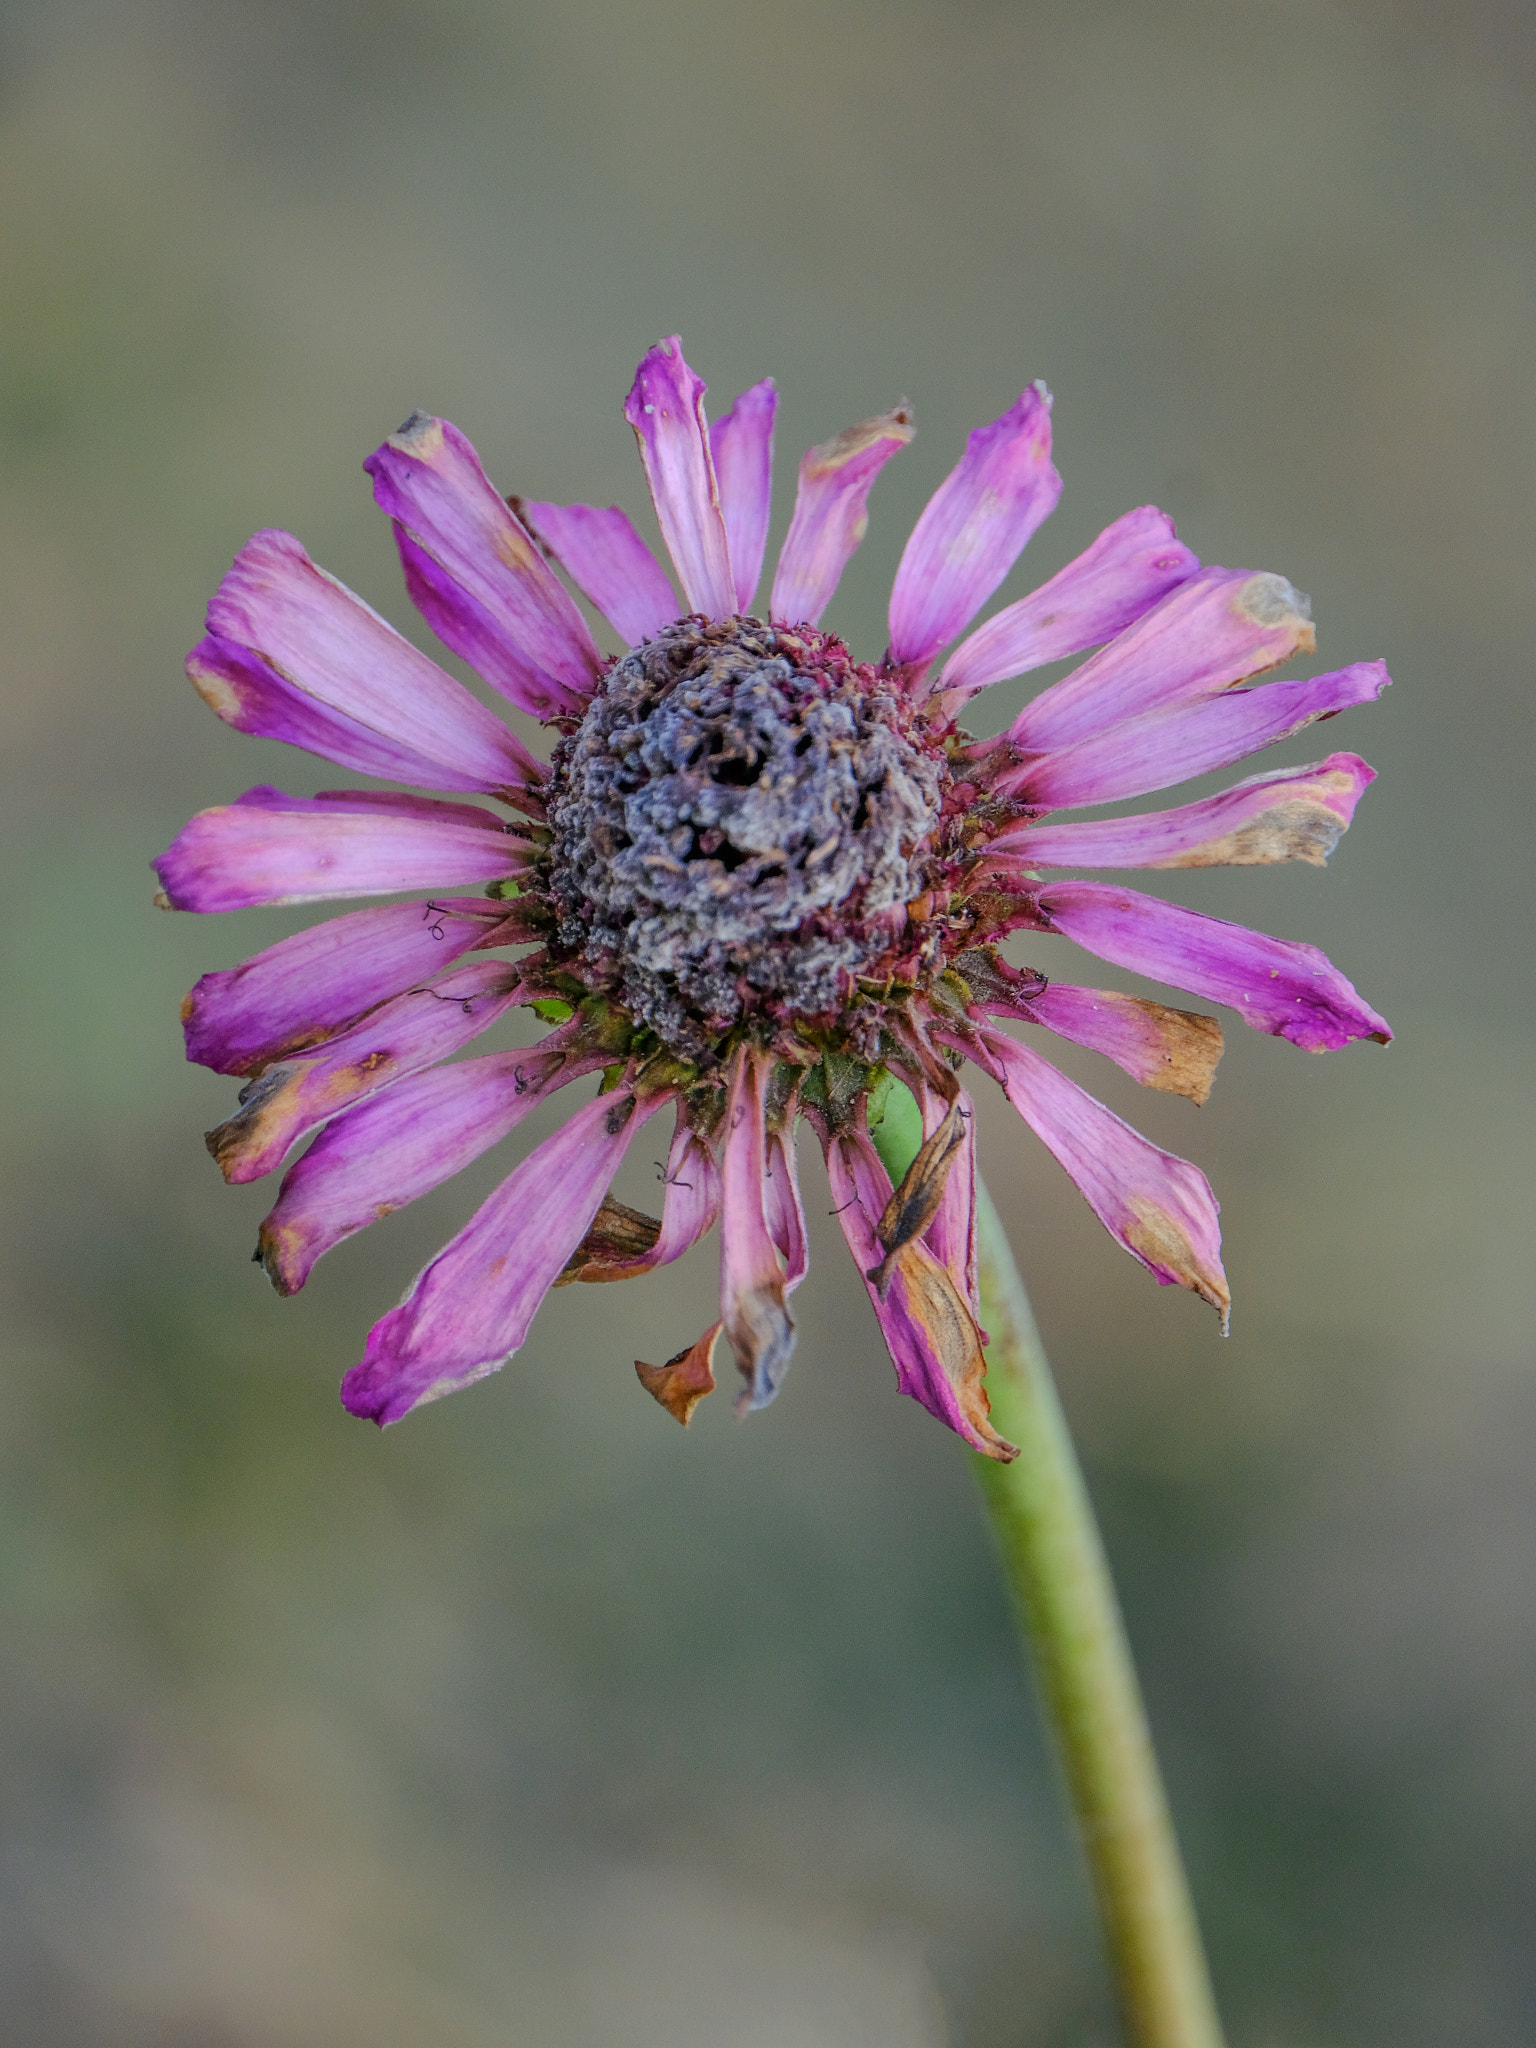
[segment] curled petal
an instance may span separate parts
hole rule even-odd
[[[238,1114],[205,1135],[208,1147],[228,1182],[241,1183],[259,1178],[276,1168],[290,1147],[309,1130],[402,1077],[447,1057],[477,1036],[523,996],[517,969],[497,961],[462,966],[431,986],[410,991],[373,1010],[362,1022],[294,1062],[271,1067],[240,1090]]]
[[[529,847],[492,814],[474,806],[368,792],[329,792],[312,799],[293,798],[269,786],[259,786],[232,803],[197,813],[153,866],[161,882],[166,908],[203,912],[466,885],[509,879],[526,865]]]
[[[1030,537],[1055,508],[1063,483],[1051,462],[1050,393],[1039,383],[1029,386],[997,421],[970,434],[962,461],[933,495],[909,538],[894,581],[889,611],[890,659],[919,669],[966,625],[1007,574]]]
[[[1019,714],[1007,737],[1015,748],[1032,751],[1070,746],[1123,719],[1173,707],[1217,692],[1316,646],[1308,599],[1280,576],[1209,566],[1190,576],[1080,668],[1038,696]]]
[[[1172,519],[1148,505],[1128,513],[1102,532],[1089,548],[1044,585],[990,619],[956,649],[945,665],[937,685],[953,710],[983,688],[1108,641],[1138,620],[1151,606],[1199,569],[1198,557],[1176,540]]]
[[[261,1227],[257,1253],[279,1294],[290,1295],[303,1286],[318,1258],[344,1239],[410,1203],[454,1175],[511,1132],[549,1093],[601,1065],[606,1055],[577,1056],[568,1049],[569,1025],[532,1051],[504,1052],[433,1068],[398,1081],[326,1125],[284,1178],[278,1200]]]
[[[991,996],[980,1004],[987,1012],[1036,1023],[1066,1039],[1107,1056],[1142,1085],[1182,1095],[1200,1105],[1207,1101],[1224,1045],[1222,1029],[1216,1019],[1117,991],[1098,990],[1052,981],[1035,992],[1006,1001]]]
[[[1127,969],[1233,1007],[1252,1026],[1312,1051],[1334,1050],[1360,1037],[1389,1043],[1392,1031],[1318,949],[1304,943],[1281,940],[1119,886],[1075,881],[1050,885],[1036,899],[1050,926],[1098,956]]]
[[[871,1301],[896,1372],[899,1391],[916,1400],[976,1450],[1005,1463],[1018,1454],[991,1426],[985,1384],[986,1361],[974,1316],[947,1268],[921,1240],[906,1244],[897,1255],[883,1299],[869,1275],[884,1259],[876,1226],[893,1193],[890,1181],[866,1132],[851,1128],[830,1139],[826,1160],[836,1214]]]
[[[965,1137],[958,1158],[952,1163],[942,1201],[925,1240],[948,1271],[973,1313],[979,1313],[978,1240],[977,1203],[978,1183],[973,1102],[963,1088],[958,1097]]]
[[[772,377],[751,387],[737,398],[730,412],[710,427],[709,438],[728,543],[737,612],[750,613],[761,574],[770,514],[773,428],[778,395]]]
[[[793,1134],[776,1130],[768,1136],[766,1158],[765,1214],[771,1238],[785,1262],[784,1295],[794,1292],[808,1271],[809,1253],[803,1206],[798,1183]]]
[[[947,1269],[958,1291],[976,1316],[979,1312],[977,1221],[977,1185],[974,1108],[970,1094],[959,1088],[952,1103],[932,1086],[920,1085],[915,1091],[919,1104],[925,1141],[931,1141],[955,1112],[961,1137],[947,1166],[941,1197],[922,1240]]]
[[[370,1332],[363,1359],[342,1380],[342,1403],[352,1413],[385,1426],[416,1407],[494,1372],[521,1346],[543,1297],[584,1235],[636,1130],[668,1099],[661,1094],[638,1103],[634,1094],[622,1090],[599,1094],[523,1160],[444,1250],[422,1271],[402,1304],[381,1319]]]
[[[188,1058],[221,1073],[243,1075],[330,1038],[382,1002],[438,972],[468,951],[521,941],[531,936],[515,913],[473,896],[384,906],[346,913],[281,941],[237,967],[204,975],[184,999],[181,1012]]]
[[[736,609],[728,544],[703,404],[706,387],[684,360],[678,335],[657,343],[642,360],[623,410],[635,433],[660,527],[690,609],[715,620],[731,617]]]
[[[602,670],[603,660],[578,609],[518,518],[489,481],[470,442],[449,422],[417,413],[366,461],[377,503],[392,518],[409,592],[436,636],[518,707],[540,718],[580,715]]]
[[[1108,1231],[1162,1283],[1185,1286],[1217,1309],[1226,1324],[1231,1296],[1221,1264],[1218,1206],[1205,1178],[1193,1165],[1155,1147],[1045,1060],[994,1027],[980,1026],[981,1051],[1011,1102],[1074,1181]]]
[[[767,1217],[767,1143],[763,1098],[772,1063],[767,1056],[744,1046],[735,1057],[727,1103],[722,1173],[721,1319],[746,1386],[740,1403],[751,1410],[766,1406],[776,1394],[794,1347],[794,1327],[785,1304],[785,1279]]]
[[[907,1245],[926,1234],[940,1211],[952,1167],[965,1144],[967,1125],[958,1099],[947,1105],[930,1132],[925,1128],[924,1139],[898,1187],[894,1189],[876,1225],[876,1234],[884,1250],[884,1258],[866,1276],[883,1298],[898,1255]]]
[[[777,564],[770,605],[771,619],[788,624],[817,623],[835,591],[844,567],[861,543],[868,525],[867,499],[874,480],[886,462],[911,440],[915,430],[909,410],[903,405],[845,430],[830,441],[811,448],[801,460],[793,517]]]
[[[1170,869],[1226,865],[1257,865],[1299,860],[1322,867],[1349,825],[1360,797],[1376,773],[1356,755],[1337,752],[1318,764],[1253,776],[1220,795],[1162,813],[1116,819],[1042,824],[1011,829],[992,840],[989,851],[1014,853],[1028,867],[1109,867]]]
[[[1051,808],[1069,808],[1142,795],[1232,764],[1254,751],[1294,735],[1312,723],[1378,697],[1391,680],[1384,664],[1378,661],[1356,664],[1301,681],[1276,682],[1221,694],[1175,709],[1129,719],[1092,738],[1058,752],[1028,758],[994,774],[991,786],[1024,802]]]
[[[543,768],[503,723],[361,600],[315,565],[297,540],[284,532],[262,531],[243,547],[209,607],[207,636],[187,659],[187,676],[216,714],[237,729],[304,747],[358,772],[433,788],[522,794],[542,781]]]
[[[635,1369],[642,1386],[686,1428],[697,1405],[715,1386],[712,1357],[723,1325],[717,1321],[690,1347],[676,1355],[660,1368],[635,1360]]]
[[[603,1231],[604,1219],[617,1206],[606,1200],[582,1245],[578,1247],[556,1284],[562,1285],[572,1281],[605,1282],[637,1277],[679,1258],[712,1228],[720,1209],[720,1174],[710,1149],[680,1116],[664,1170],[666,1189],[661,1224],[649,1218],[639,1218],[646,1226],[643,1244],[621,1232]],[[625,1210],[626,1217],[635,1218],[639,1212]]]
[[[628,647],[640,644],[685,613],[667,575],[621,508],[514,501],[520,516]]]

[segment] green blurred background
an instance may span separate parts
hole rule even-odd
[[[504,489],[644,507],[620,400],[643,347],[676,328],[719,401],[771,371],[782,390],[776,533],[802,447],[907,395],[920,436],[887,474],[829,622],[873,656],[901,540],[964,438],[1038,375],[1052,384],[1064,502],[1002,594],[1021,593],[1129,505],[1158,500],[1203,557],[1285,572],[1315,597],[1322,667],[1384,654],[1397,680],[1385,700],[1255,766],[1358,748],[1383,772],[1330,868],[1166,877],[1166,894],[1324,946],[1399,1029],[1398,1044],[1312,1059],[1233,1024],[1218,1093],[1204,1112],[1072,1059],[1114,1107],[1207,1168],[1224,1200],[1234,1332],[1147,1281],[986,1087],[983,1155],[1037,1302],[1108,1532],[1236,2048],[1507,2048],[1536,2039],[1536,1376],[1532,1375],[1530,846],[1536,20],[1527,8],[1298,0],[927,0],[301,4],[299,0],[53,0],[0,14],[0,706],[6,761],[1,1655],[0,2040],[31,2048],[1047,2048],[1115,2039],[1087,1903],[961,1447],[900,1399],[808,1160],[816,1252],[796,1364],[778,1406],[738,1429],[722,1396],[683,1434],[636,1387],[630,1360],[672,1353],[707,1320],[709,1250],[665,1280],[560,1293],[511,1369],[381,1437],[341,1413],[334,1388],[369,1323],[493,1181],[493,1162],[338,1251],[288,1304],[246,1262],[271,1186],[224,1191],[200,1143],[233,1087],[182,1063],[176,1003],[200,971],[240,960],[303,917],[207,921],[154,914],[147,864],[189,812],[264,779],[312,791],[338,772],[227,732],[180,678],[208,594],[250,530],[279,523],[400,623],[409,609],[359,461],[415,405],[458,420]]]

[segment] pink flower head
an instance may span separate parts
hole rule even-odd
[[[817,623],[866,527],[871,486],[914,431],[905,407],[859,424],[806,454],[765,617],[754,613],[769,518],[775,389],[758,383],[714,426],[675,336],[648,352],[626,402],[677,585],[620,510],[504,500],[455,426],[416,415],[366,465],[395,530],[409,592],[441,641],[555,736],[548,760],[279,532],[255,535],[221,585],[187,672],[210,707],[240,730],[289,741],[364,775],[437,791],[350,790],[299,800],[265,786],[195,817],[156,864],[166,907],[194,910],[416,892],[416,899],[348,911],[196,985],[183,1006],[189,1057],[246,1083],[209,1147],[231,1182],[271,1173],[306,1139],[261,1230],[259,1256],[280,1293],[296,1292],[326,1249],[452,1176],[567,1084],[601,1076],[555,1133],[526,1156],[376,1327],[341,1390],[348,1409],[382,1423],[495,1370],[518,1349],[550,1288],[649,1273],[721,1223],[720,1318],[641,1383],[682,1422],[709,1390],[723,1332],[755,1409],[775,1396],[795,1346],[790,1300],[807,1267],[793,1133],[803,1119],[824,1151],[834,1205],[905,1391],[990,1457],[1014,1455],[989,1424],[976,1272],[976,1155],[964,1060],[993,1077],[1122,1245],[1154,1275],[1228,1311],[1214,1196],[1198,1169],[1150,1144],[1054,1067],[1038,1048],[1051,1034],[1099,1051],[1143,1084],[1204,1101],[1223,1043],[1215,1018],[1128,994],[1051,982],[999,952],[1006,934],[1062,932],[1106,961],[1219,1004],[1310,1051],[1391,1032],[1321,953],[1075,872],[1326,860],[1373,772],[1352,753],[1251,777],[1219,795],[1147,814],[1083,820],[1056,815],[1163,790],[1376,697],[1389,679],[1377,661],[1288,682],[1261,675],[1315,643],[1306,601],[1278,576],[1201,566],[1154,507],[1130,511],[1045,585],[960,638],[1057,501],[1048,392],[1036,384],[970,442],[912,531],[895,578],[886,658],[862,663]],[[974,741],[956,720],[981,688],[1093,648],[993,741]],[[659,1219],[613,1200],[612,1177],[639,1129],[664,1109],[674,1121]],[[896,1187],[871,1135],[870,1109],[897,1079],[916,1096],[924,1142]],[[455,1056],[516,1004],[560,1020],[532,1051]],[[604,658],[558,568],[613,628],[628,651]]]

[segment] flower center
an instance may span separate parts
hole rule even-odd
[[[553,838],[547,887],[559,916],[559,948],[580,958],[589,984],[607,988],[676,1050],[696,1056],[750,1011],[778,1017],[830,1018],[850,1003],[858,977],[876,966],[902,928],[899,907],[922,889],[949,769],[882,672],[853,663],[841,641],[803,628],[792,632],[743,617],[715,624],[683,620],[627,654],[610,670],[577,731],[556,749],[548,808]]]

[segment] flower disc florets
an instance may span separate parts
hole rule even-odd
[[[928,886],[950,772],[946,756],[881,670],[853,662],[841,641],[808,628],[790,630],[740,616],[718,623],[684,619],[627,653],[610,669],[578,728],[555,752],[548,801],[551,847],[538,881],[558,917],[558,947],[587,986],[604,989],[678,1054],[696,1060],[746,1016],[834,1021],[864,978],[877,978],[906,922],[903,906]]]

